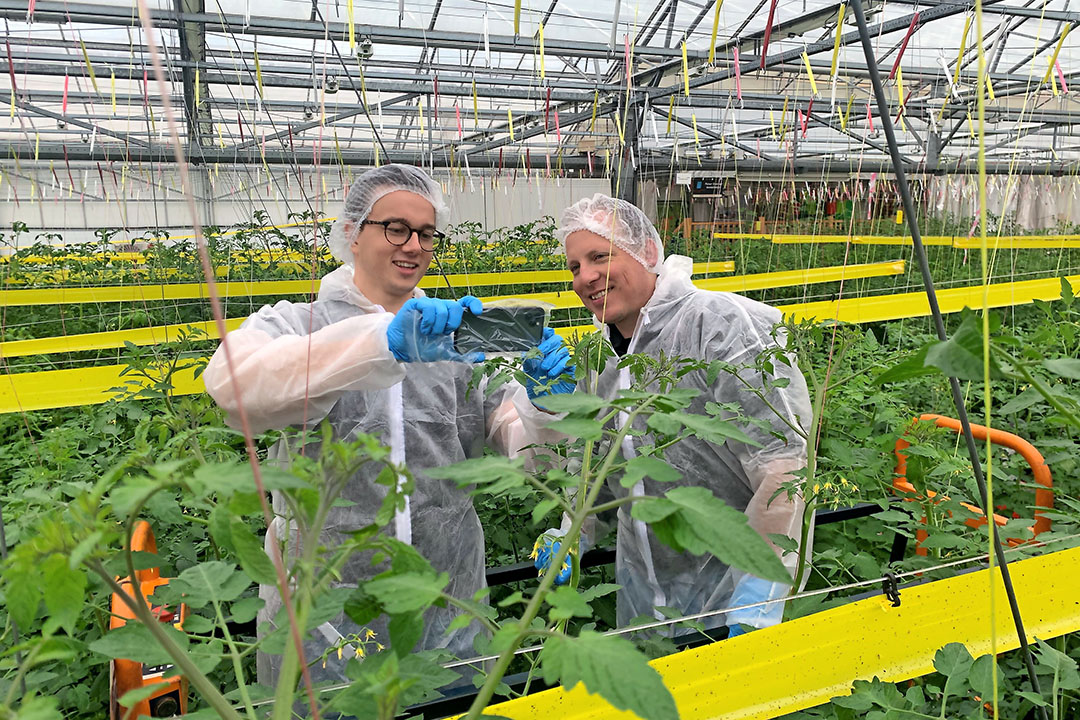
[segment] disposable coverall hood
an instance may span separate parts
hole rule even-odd
[[[803,505],[785,502],[783,496],[769,503],[779,484],[792,479],[789,473],[806,466],[806,442],[735,378],[724,372],[710,386],[703,371],[686,375],[678,385],[703,391],[687,411],[704,415],[706,402],[739,402],[745,415],[769,420],[782,439],[751,425],[743,429],[764,447],[758,448],[730,441],[720,446],[692,436],[665,450],[665,460],[683,474],[680,482],[660,484],[648,479],[628,491],[617,482],[608,483],[617,498],[633,494],[661,495],[674,486],[704,486],[732,507],[746,513],[750,523],[760,534],[781,533],[798,540]],[[786,338],[780,333],[775,341],[771,333],[782,317],[777,309],[734,294],[699,290],[691,283],[691,258],[676,255],[666,258],[653,295],[643,309],[627,352],[726,361],[736,366],[751,365],[758,354]],[[679,553],[658,541],[642,522],[632,519],[629,506],[623,505],[618,512],[616,581],[622,586],[618,599],[618,625],[624,626],[637,616],[658,616],[655,607],[672,607],[686,615],[726,608],[738,583],[754,579],[725,565],[714,557]],[[768,399],[793,425],[805,427],[812,415],[805,380],[796,368],[775,362],[776,376],[789,379],[787,388],[771,390]],[[629,373],[610,360],[597,379],[597,394],[608,398],[630,385]],[[727,617],[728,623],[736,621],[762,627],[778,621],[782,602]],[[769,599],[783,597],[789,587],[775,583],[768,591]],[[622,449],[625,456],[634,455],[634,438],[628,437]],[[755,372],[745,370],[741,376],[752,383],[761,383]],[[793,553],[783,558],[790,571],[794,565]],[[724,624],[722,614],[708,624]],[[607,336],[610,329],[596,320]],[[643,421],[637,429],[648,432]]]

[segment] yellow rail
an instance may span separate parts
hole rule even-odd
[[[765,720],[825,703],[834,697],[847,695],[854,680],[877,678],[896,683],[933,672],[934,654],[951,641],[964,644],[973,656],[1016,649],[1019,645],[1000,578],[1000,569],[995,568],[996,615],[991,613],[989,600],[990,570],[984,570],[901,590],[899,608],[880,596],[862,600],[739,637],[654,660],[651,664],[660,673],[675,699],[681,720]],[[1027,634],[1045,640],[1080,629],[1080,547],[1009,564]],[[485,713],[517,720],[628,720],[637,716],[617,710],[579,685],[570,692],[557,688],[489,707]],[[997,646],[991,647],[991,621],[997,637]]]
[[[847,235],[733,233],[713,233],[714,239],[725,240],[760,240],[769,241],[775,244],[797,244],[850,243],[860,245],[876,245],[909,246],[913,244],[910,237],[901,236]],[[1055,249],[1080,248],[1080,235],[1068,235],[1046,236],[1032,235],[1030,236],[1010,236],[992,237],[987,240],[991,249]],[[948,246],[960,249],[971,249],[981,247],[979,238],[951,236],[923,236],[923,244],[929,246]]]
[[[206,339],[219,339],[216,324],[209,322],[197,322],[153,327],[4,342],[0,343],[0,357],[15,357],[65,352],[73,352],[124,347],[127,342],[142,346],[177,341],[179,330],[189,327],[198,327],[206,333]],[[696,281],[699,287],[717,290],[744,290],[777,287],[903,273],[904,260],[873,264],[830,267],[807,270],[778,272],[729,278],[715,278]],[[558,308],[581,307],[581,301],[571,289],[567,291],[483,298],[486,302],[509,298],[547,302]],[[534,282],[554,282],[570,278],[568,271],[539,271],[531,274],[544,278]],[[696,263],[694,271],[704,273],[725,272],[733,263]],[[276,284],[284,288],[295,288],[290,292],[304,292],[311,288],[311,281],[281,281]],[[485,274],[483,281],[504,279],[513,273]],[[239,326],[244,318],[235,318],[226,322],[229,330]]]
[[[12,374],[0,379],[0,414],[27,410],[77,406],[105,402],[110,396],[106,389],[122,385],[125,379],[119,375],[124,365],[112,365],[75,370],[46,371]],[[823,303],[808,303],[778,306],[787,318],[824,320],[835,319],[849,323],[872,322],[924,316],[930,313],[924,292],[898,295],[863,297]],[[1060,278],[990,285],[990,307],[1025,304],[1037,299],[1048,301],[1060,299]],[[982,299],[983,286],[970,286],[939,291],[938,295],[942,313],[958,312],[965,307],[980,307]],[[592,324],[558,328],[557,332],[564,337],[593,332]],[[179,382],[176,394],[202,392],[202,385]],[[1076,292],[1080,292],[1080,276],[1069,276],[1068,280]],[[200,324],[206,328],[211,339],[217,335],[213,324]],[[8,344],[0,345],[0,354],[6,351]],[[32,354],[39,353],[31,347]],[[37,341],[15,341],[22,343]]]
[[[172,283],[157,285],[130,285],[74,288],[70,287],[0,290],[0,307],[90,303],[143,302],[208,298],[208,286],[204,283]],[[418,283],[421,288],[455,287],[460,288],[522,284],[568,282],[573,278],[567,270],[539,270],[484,273],[465,273],[442,276],[431,271]],[[301,279],[268,281],[218,281],[218,289],[220,297],[245,297],[313,294],[318,292],[320,280]],[[734,272],[734,262],[730,261],[694,263],[694,274],[709,274]]]

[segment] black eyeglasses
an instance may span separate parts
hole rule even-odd
[[[427,252],[433,252],[445,238],[445,234],[429,227],[421,230],[412,228],[407,224],[399,220],[381,221],[364,220],[359,224],[383,226],[386,241],[395,246],[403,246],[408,243],[414,233],[417,235],[421,249]]]

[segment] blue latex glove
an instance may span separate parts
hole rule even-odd
[[[534,560],[534,566],[542,576],[549,568],[552,560],[561,548],[561,539],[564,534],[561,530],[551,529],[540,535],[535,542],[531,556]],[[570,580],[572,573],[572,562],[569,553],[564,561],[561,569],[555,580],[556,585],[564,585]]]
[[[480,352],[463,355],[454,348],[453,334],[460,326],[465,310],[479,316],[482,311],[482,303],[474,296],[466,296],[457,301],[429,298],[413,298],[408,300],[397,313],[387,329],[388,348],[399,362],[429,362],[444,361],[481,362],[485,356]]]
[[[522,366],[523,371],[528,375],[525,385],[530,400],[549,395],[572,393],[576,388],[576,384],[573,380],[574,366],[570,359],[569,350],[561,338],[550,328],[545,328],[538,349],[543,354],[539,357],[525,359]],[[542,385],[550,385],[546,388],[541,388]]]
[[[740,624],[728,625],[728,634],[727,636],[729,639],[746,633],[753,629],[752,627]]]
[[[747,625],[751,629],[771,626],[781,622],[785,602],[773,602],[768,604],[746,609],[730,611],[727,615],[728,637],[734,637],[748,632],[740,626]],[[759,578],[751,575],[745,575],[737,583],[728,606],[736,607],[783,598],[787,592],[788,586]]]

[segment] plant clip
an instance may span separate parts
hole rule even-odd
[[[882,587],[884,595],[891,603],[892,607],[900,607],[901,601],[896,574],[887,571],[883,576],[883,582]]]

